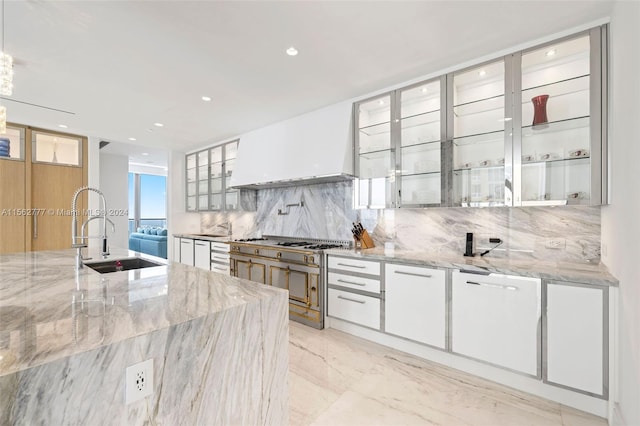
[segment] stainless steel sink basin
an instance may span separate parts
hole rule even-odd
[[[117,259],[100,262],[85,263],[86,266],[100,273],[106,273],[117,272],[123,270],[128,270],[145,268],[149,267],[166,266],[163,264],[140,258],[133,258]],[[121,268],[118,267],[117,262],[120,262]]]

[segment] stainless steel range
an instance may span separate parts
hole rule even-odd
[[[264,238],[257,238],[241,240],[236,240],[230,243],[230,261],[231,275],[268,285],[279,287],[289,291],[290,319],[319,329],[323,329],[325,275],[323,250],[331,248],[348,248],[352,242],[348,241],[307,239],[268,236]]]

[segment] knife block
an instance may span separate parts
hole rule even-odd
[[[366,229],[361,232],[360,238],[356,238],[355,240],[356,244],[355,244],[357,248],[367,249],[368,248],[372,248],[376,247],[372,239],[368,233]]]

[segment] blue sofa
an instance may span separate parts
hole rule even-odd
[[[138,228],[136,232],[131,233],[129,237],[129,249],[135,251],[144,253],[167,259],[167,249],[168,233],[166,228]]]

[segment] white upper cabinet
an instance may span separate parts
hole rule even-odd
[[[284,185],[288,182],[305,180],[314,181],[338,180],[353,176],[353,163],[351,135],[351,103],[343,102],[250,132],[241,136],[242,142],[239,146],[233,172],[230,181],[231,187],[263,187]]]
[[[582,33],[483,63],[431,80],[354,103],[354,145],[356,178],[354,201],[356,208],[379,208],[445,206],[463,206],[467,207],[583,204],[592,205],[606,204],[606,36],[607,26],[602,26]]]

